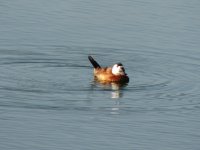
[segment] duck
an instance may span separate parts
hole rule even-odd
[[[104,83],[118,83],[122,84],[127,83],[129,82],[129,78],[125,71],[125,69],[123,65],[121,64],[123,63],[117,63],[115,64],[111,67],[102,67],[97,63],[92,56],[88,56],[89,61],[90,61],[94,68],[93,75],[94,75],[94,79],[97,81]]]

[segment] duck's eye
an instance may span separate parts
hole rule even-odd
[[[124,73],[125,71],[125,70],[122,66],[121,69]]]

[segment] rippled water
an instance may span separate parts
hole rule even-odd
[[[33,1],[28,0],[8,1],[3,0],[0,4],[0,126],[0,149],[15,149],[19,150],[32,149],[100,149],[159,149],[176,149],[185,150],[191,149],[195,150],[199,149],[200,137],[200,93],[200,45],[199,41],[200,37],[199,1],[195,0],[187,1],[176,0],[172,1],[124,1],[118,0],[104,1],[74,1],[70,0],[66,1],[41,1],[37,0]],[[93,81],[92,67],[87,58],[90,54],[103,66],[112,65],[117,62],[122,62],[130,78],[130,84],[119,88],[115,85],[103,85]]]

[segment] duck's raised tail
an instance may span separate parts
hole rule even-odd
[[[91,57],[93,56],[88,56],[89,61],[90,61],[94,68],[101,68],[101,66]]]

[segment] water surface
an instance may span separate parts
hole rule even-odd
[[[102,1],[60,0],[56,1],[38,0],[32,1],[28,0],[10,1],[3,0],[0,5],[0,131],[0,149],[24,150],[29,149],[80,149],[95,150],[110,149],[123,150],[127,149],[170,150],[195,150],[199,149],[200,135],[200,93],[200,46],[199,42],[200,36],[199,1],[195,0],[187,1],[177,0],[163,2],[158,0],[148,1],[124,1],[120,0]],[[90,54],[103,66],[112,65],[119,62],[123,63],[130,78],[130,83],[126,86],[119,88],[114,85],[104,85],[93,82],[92,67],[87,58]]]

